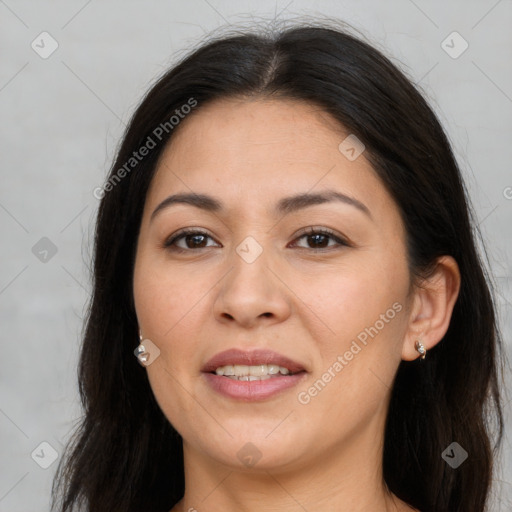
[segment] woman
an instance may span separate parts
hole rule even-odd
[[[494,303],[473,235],[469,203],[451,147],[434,113],[408,79],[379,51],[340,28],[296,26],[273,35],[245,33],[207,42],[168,72],[150,90],[132,118],[105,187],[94,192],[101,198],[95,240],[94,289],[81,352],[79,385],[85,414],[55,481],[54,505],[64,512],[83,504],[89,511],[221,511],[250,510],[478,512],[486,510],[495,454],[502,432],[498,363],[500,343]]]

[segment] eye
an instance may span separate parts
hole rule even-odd
[[[194,229],[184,229],[175,234],[164,243],[164,247],[169,249],[179,251],[177,252],[193,249],[203,249],[201,248],[211,247],[211,245],[205,245],[208,238],[212,239],[212,237],[206,232]],[[186,246],[180,245],[177,243],[183,241]]]
[[[183,252],[196,249],[201,249],[214,246],[207,243],[208,239],[214,240],[207,232],[195,229],[186,228],[171,236],[163,245],[166,248],[178,252]],[[298,246],[302,249],[322,250],[335,248],[341,246],[349,246],[349,243],[343,239],[334,232],[326,228],[318,228],[308,227],[303,230],[302,235],[295,239],[291,246],[297,246],[296,240],[305,239],[307,244],[311,243],[313,246]]]
[[[299,247],[308,249],[319,250],[335,248],[337,246],[349,246],[349,244],[335,233],[327,228],[318,228],[308,227],[302,232],[304,233],[295,240],[305,239],[307,244],[312,243],[313,247]],[[335,244],[328,245],[331,240]]]

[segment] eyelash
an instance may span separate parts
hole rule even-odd
[[[210,247],[192,248],[184,249],[176,246],[175,243],[189,235],[202,235],[214,239],[207,232],[192,228],[186,228],[173,235],[167,240],[164,242],[163,247],[171,251],[179,253],[194,251]],[[308,236],[317,235],[322,235],[327,236],[333,240],[338,244],[338,248],[343,246],[347,247],[351,246],[348,242],[329,229],[325,228],[319,228],[309,227],[304,229],[294,241]],[[299,247],[299,249],[304,249],[316,252],[325,252],[337,248],[331,245],[331,247],[321,248],[315,248]]]

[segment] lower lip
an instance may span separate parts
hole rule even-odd
[[[301,372],[296,374],[254,381],[240,381],[210,373],[203,373],[207,383],[212,388],[217,392],[227,397],[247,401],[259,401],[274,396],[283,391],[291,388],[295,386],[306,376],[307,372]]]

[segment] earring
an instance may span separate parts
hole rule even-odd
[[[417,340],[415,344],[415,347],[417,351],[420,355],[420,357],[423,361],[425,359],[427,351],[425,348],[425,347],[421,341],[419,340]]]
[[[146,349],[142,343],[142,335],[140,329],[139,332],[139,336],[140,342],[138,346],[134,351],[135,356],[136,356],[138,361],[142,366],[146,366],[146,364],[149,358],[149,354],[150,353],[146,352]]]

